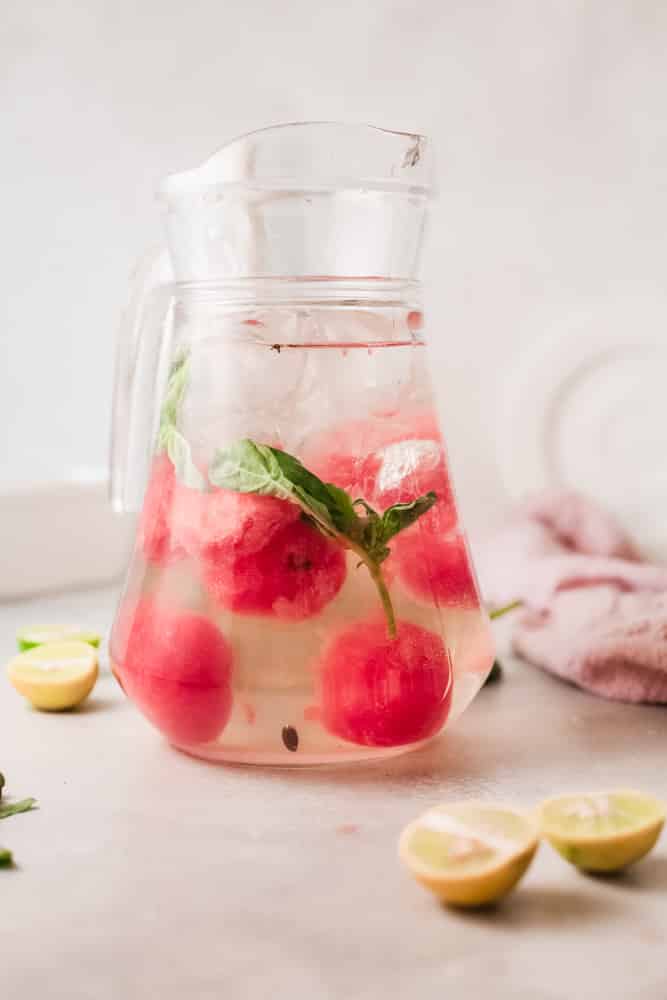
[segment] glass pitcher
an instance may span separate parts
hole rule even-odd
[[[167,178],[159,191],[166,210],[169,257],[159,255],[143,270],[120,344],[114,413],[113,496],[118,509],[140,509],[136,544],[110,641],[114,673],[126,694],[175,747],[208,760],[293,765],[376,758],[402,752],[434,737],[469,704],[492,666],[493,647],[457,509],[431,390],[424,341],[418,261],[432,181],[431,147],[423,137],[355,125],[303,123],[265,129],[233,141],[197,169]]]

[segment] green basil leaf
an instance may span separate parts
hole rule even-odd
[[[36,799],[32,798],[27,798],[17,802],[0,804],[0,820],[10,816],[32,810],[36,805]]]
[[[188,382],[189,353],[186,349],[176,356],[170,368],[165,394],[161,410],[158,437],[158,449],[166,451],[174,467],[178,479],[185,485],[194,490],[205,492],[207,488],[206,479],[196,465],[193,459],[190,444],[177,428],[179,412]]]
[[[185,350],[177,355],[171,364],[167,380],[167,384],[160,414],[160,422],[158,438],[158,446],[162,448],[166,447],[169,433],[177,425],[178,415],[188,380],[189,352]]]
[[[334,486],[323,482],[303,466],[299,460],[285,452],[245,439],[216,452],[209,468],[208,477],[213,485],[243,493],[256,493],[291,501],[297,504],[328,532],[334,531],[346,534],[354,527],[358,519],[348,494]]]
[[[190,445],[180,432],[174,427],[170,427],[166,435],[165,446],[168,455],[174,467],[178,479],[185,485],[194,490],[205,492],[207,487],[205,478],[193,460]]]
[[[431,509],[437,500],[436,492],[430,492],[407,503],[398,503],[386,509],[382,515],[379,531],[379,538],[384,545],[392,538],[412,524]]]
[[[272,458],[269,449],[248,439],[243,439],[223,450],[217,449],[208,469],[208,480],[215,486],[243,493],[253,493],[277,497],[281,499],[290,499],[292,492],[292,485],[284,479],[279,467]]]
[[[278,449],[268,449],[279,468],[283,479],[290,482],[302,500],[315,508],[326,509],[329,519],[337,531],[346,534],[353,529],[359,520],[350,497],[345,491],[332,484],[324,482],[311,472],[295,457]]]

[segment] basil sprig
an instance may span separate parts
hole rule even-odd
[[[356,554],[368,570],[378,590],[387,620],[389,635],[393,638],[396,634],[396,624],[393,606],[380,566],[390,554],[389,541],[432,508],[438,497],[432,491],[411,501],[392,505],[380,514],[363,499],[354,499],[344,490],[330,483],[325,483],[304,466],[297,458],[281,450],[244,438],[225,449],[217,450],[209,466],[208,477],[214,486],[239,492],[270,496],[291,502],[300,507],[304,514],[321,532]]]

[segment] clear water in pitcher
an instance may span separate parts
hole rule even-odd
[[[113,668],[126,693],[175,746],[206,759],[299,765],[388,756],[432,738],[470,703],[492,665],[493,649],[456,505],[430,387],[419,311],[405,307],[371,308],[348,306],[274,307],[205,318],[184,316],[162,407],[160,433],[140,520],[137,543],[112,637]],[[307,472],[347,493],[366,535],[362,545],[352,529],[331,532],[317,520],[317,510],[264,486],[245,469],[244,479],[229,479],[230,461],[257,444],[265,455],[293,455]],[[374,511],[388,538],[369,541]]]

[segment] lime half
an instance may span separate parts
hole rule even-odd
[[[464,907],[475,907],[495,902],[507,894],[522,877],[532,860],[538,845],[538,829],[533,819],[512,809],[475,802],[465,802],[438,806],[428,811],[404,830],[399,840],[399,855],[417,881],[433,892],[447,904]]]
[[[55,625],[39,625],[22,629],[17,635],[17,644],[20,651],[24,651],[46,643],[66,641],[77,641],[84,642],[94,647],[99,647],[101,640],[100,634],[77,625]]]
[[[77,641],[47,643],[33,648],[14,657],[9,663],[7,668],[9,679],[13,686],[38,709],[56,711],[73,708],[84,700],[94,687],[98,674],[98,661],[96,649],[86,643]]]
[[[562,796],[545,801],[539,808],[540,823],[543,834],[563,857],[581,869],[594,872],[611,872],[619,870],[643,857],[656,843],[665,819],[665,805],[653,797],[634,791],[624,790],[606,793]]]

